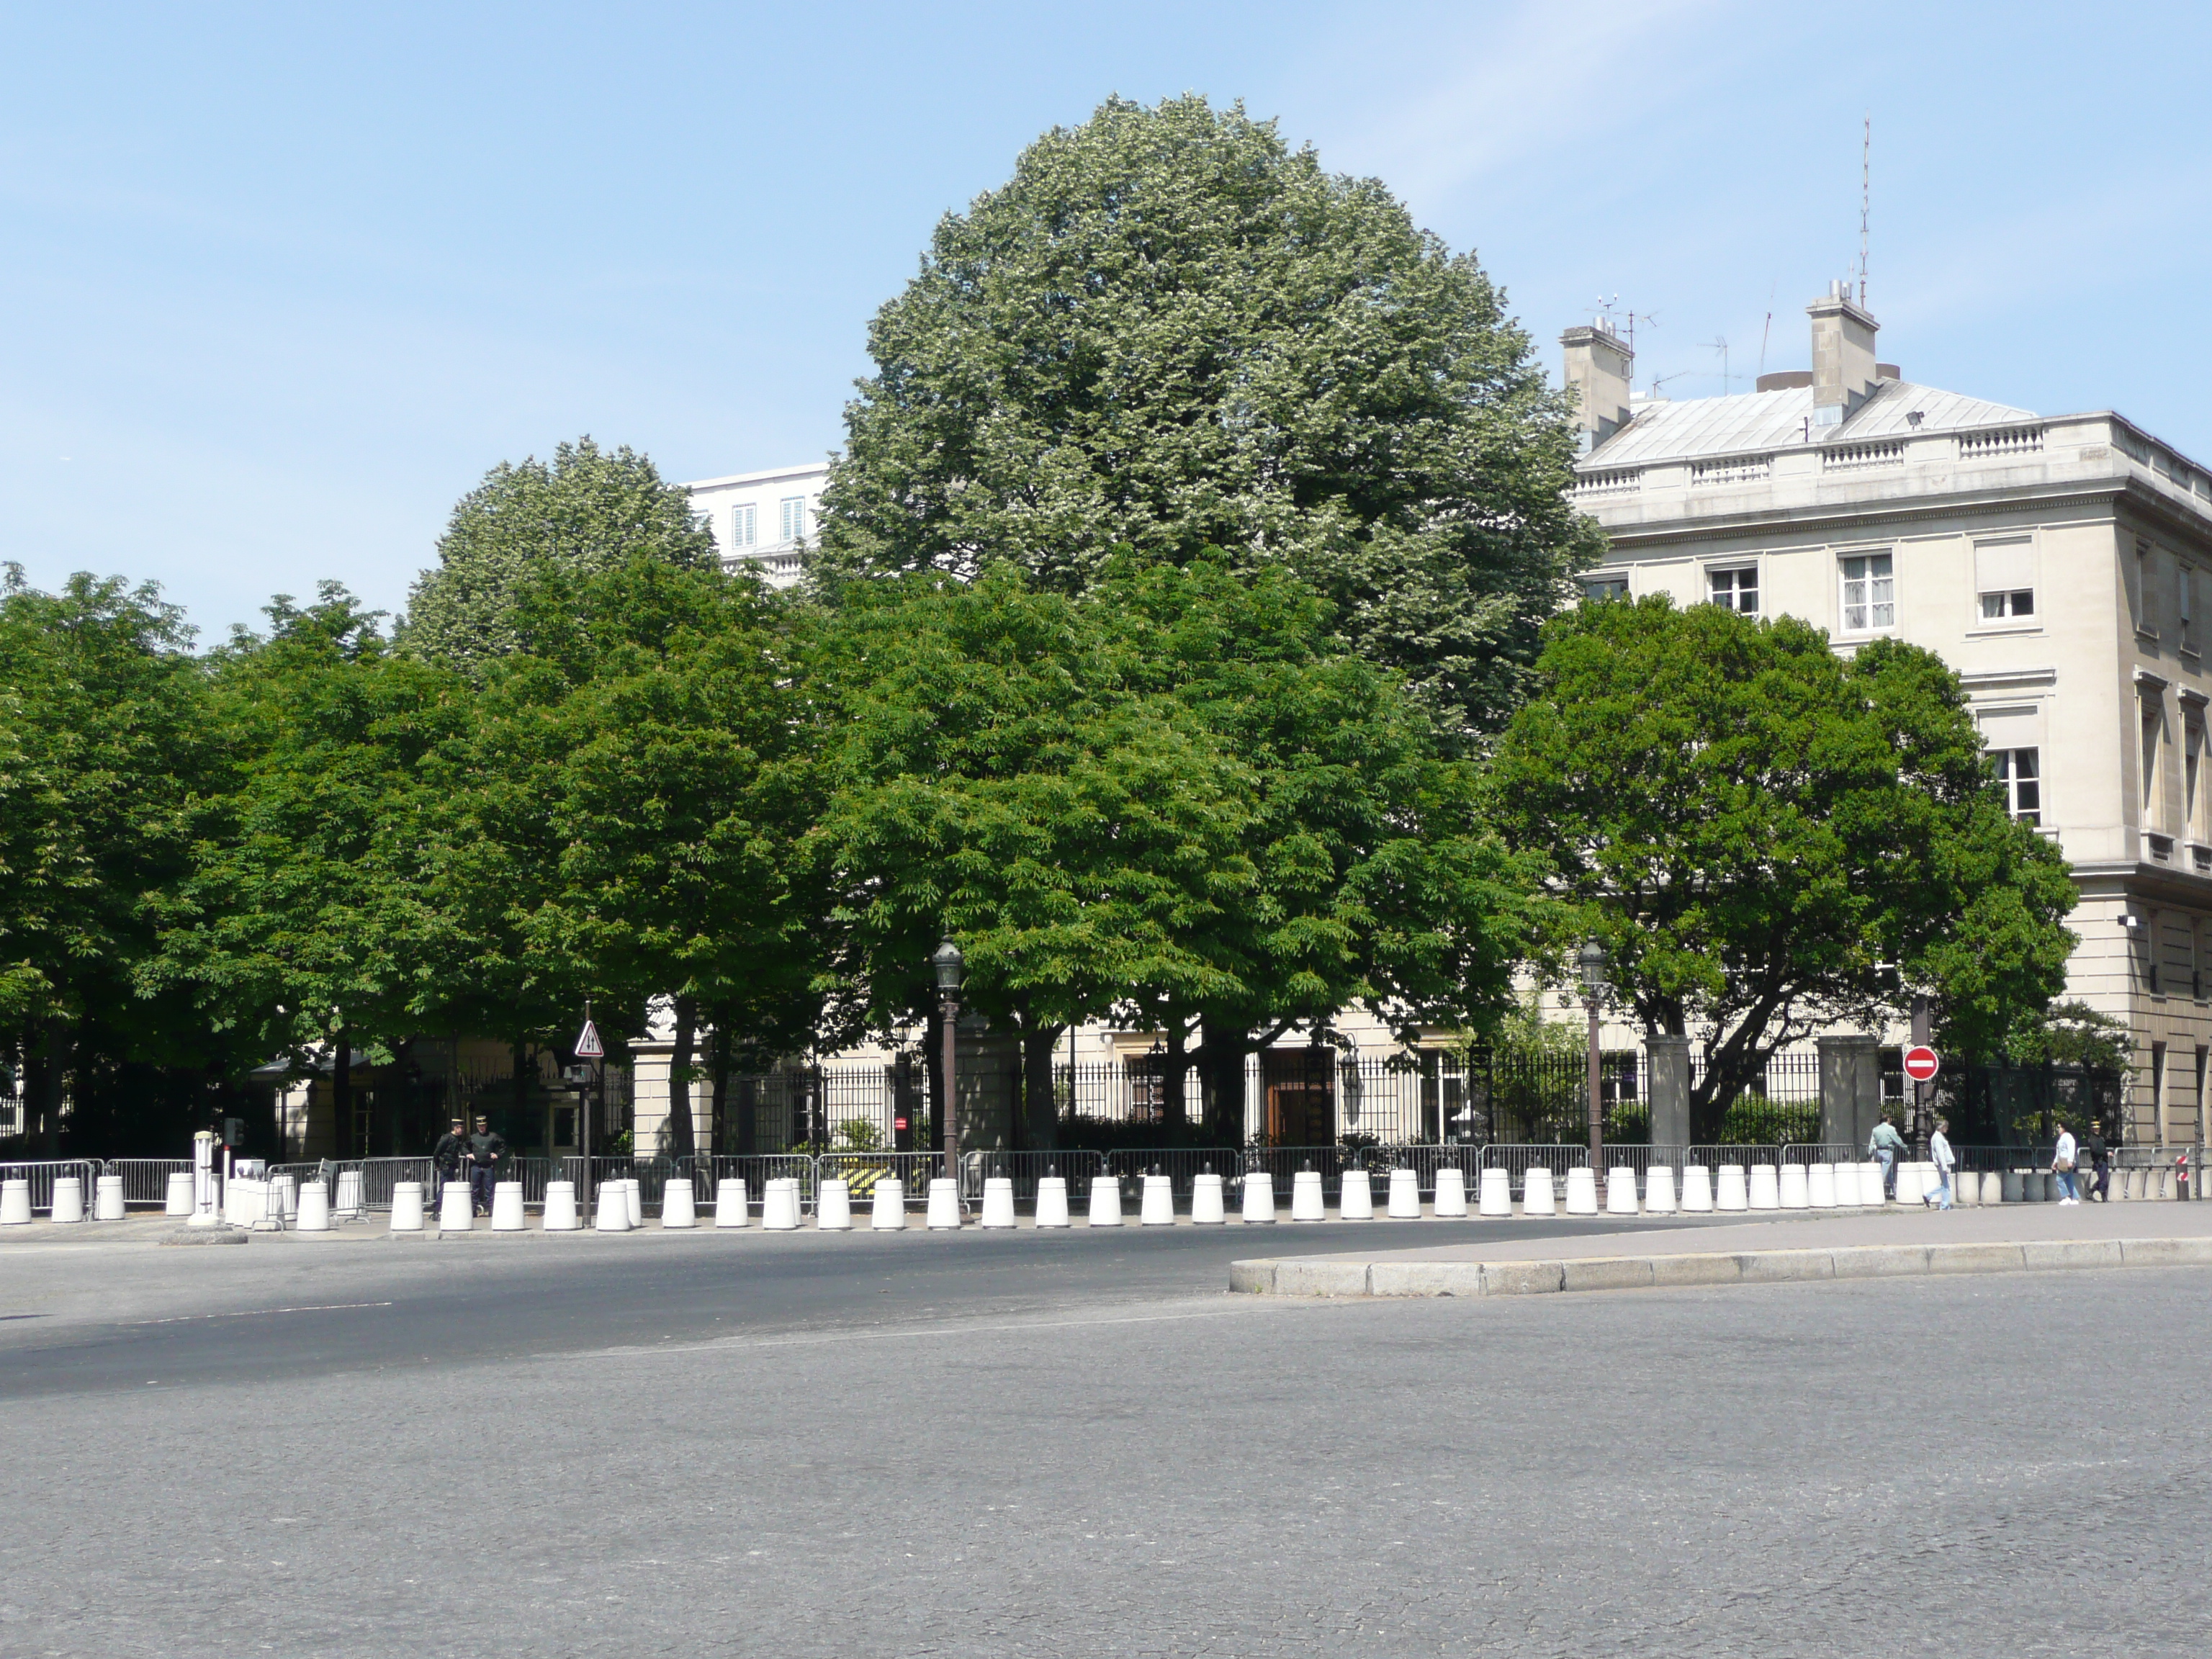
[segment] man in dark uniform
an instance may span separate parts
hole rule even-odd
[[[430,1198],[434,1210],[445,1182],[464,1179],[463,1171],[467,1159],[468,1144],[464,1121],[457,1117],[451,1121],[449,1131],[439,1139],[434,1152],[434,1170],[436,1176]]]
[[[491,1131],[487,1116],[480,1115],[476,1118],[475,1132],[468,1138],[467,1145],[471,1167],[472,1206],[480,1206],[475,1212],[490,1214],[495,1185],[504,1173],[501,1166],[508,1151],[503,1138]]]
[[[2094,1200],[2109,1202],[2111,1176],[2111,1161],[2109,1146],[2101,1131],[2101,1125],[2093,1119],[2082,1150],[2089,1160],[2093,1173],[2088,1196]]]

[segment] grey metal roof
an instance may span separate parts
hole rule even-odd
[[[1829,428],[1812,425],[1814,392],[1809,387],[1679,401],[1655,399],[1632,403],[1632,421],[1582,459],[1584,468],[1601,468],[1816,445],[1847,444],[1903,435],[2018,423],[2039,418],[2032,412],[1909,382],[1887,380],[1847,421]],[[1916,410],[1923,416],[1917,428],[1906,418]]]

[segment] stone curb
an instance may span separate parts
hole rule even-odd
[[[1947,1243],[1489,1262],[1395,1261],[1365,1262],[1334,1258],[1261,1258],[1231,1263],[1229,1288],[1232,1292],[1324,1297],[1491,1297],[1737,1284],[2136,1267],[2212,1266],[2212,1237]]]

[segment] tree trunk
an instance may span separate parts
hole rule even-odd
[[[719,1017],[714,1023],[711,1041],[711,1096],[709,1139],[709,1153],[720,1153],[727,1143],[727,1088],[729,1079],[729,1046],[726,1035],[726,1021]]]
[[[691,1104],[690,1073],[695,1044],[697,1006],[695,997],[680,994],[674,999],[675,1032],[668,1075],[668,1118],[667,1152],[672,1158],[690,1157],[695,1150]]]
[[[1065,1028],[1058,1025],[1033,1025],[1023,1032],[1023,1104],[1026,1119],[1026,1144],[1036,1150],[1057,1149],[1057,1106],[1054,1088],[1054,1055],[1059,1036]]]
[[[1182,1145],[1187,1139],[1188,1127],[1184,1088],[1188,1057],[1185,1029],[1182,1015],[1170,1008],[1167,1016],[1166,1053],[1162,1085],[1163,1116],[1163,1139],[1170,1146]]]
[[[944,1147],[944,1113],[946,1098],[943,1062],[943,1016],[941,1007],[932,1011],[927,1018],[924,1054],[929,1091],[929,1133],[926,1141],[917,1137],[917,1148],[932,1150]]]
[[[526,1042],[517,1042],[511,1045],[511,1072],[510,1083],[513,1123],[519,1134],[520,1126],[527,1121],[531,1077],[533,1069],[531,1065],[532,1051]]]
[[[339,1159],[349,1159],[365,1156],[365,1152],[355,1146],[355,1127],[350,1068],[351,1048],[349,1028],[341,1025],[336,1032],[331,1097],[335,1124],[333,1142]]]
[[[1200,1060],[1204,1091],[1205,1133],[1210,1145],[1241,1148],[1244,1140],[1244,1061],[1249,1051],[1249,1030],[1209,1019],[1202,1024]]]
[[[70,1026],[65,1019],[55,1015],[46,1021],[42,1062],[35,1098],[38,1117],[35,1139],[38,1149],[49,1159],[59,1155],[58,1135],[71,1048]]]

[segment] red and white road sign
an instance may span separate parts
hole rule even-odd
[[[1916,1082],[1927,1082],[1935,1078],[1939,1071],[1939,1058],[1936,1050],[1925,1045],[1917,1045],[1906,1049],[1902,1058],[1902,1066],[1905,1075]]]
[[[579,1059],[598,1059],[605,1057],[605,1050],[594,1022],[587,1018],[575,1045],[574,1052]]]

